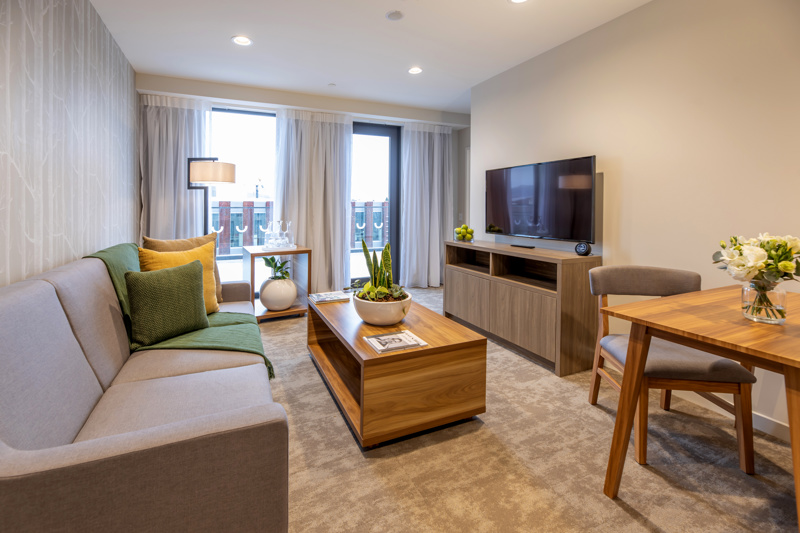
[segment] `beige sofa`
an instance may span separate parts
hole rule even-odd
[[[131,353],[118,300],[102,260],[82,259],[22,282],[0,289],[0,531],[287,531],[288,527],[288,427],[284,408],[273,401],[264,359],[252,353],[221,351],[155,350]],[[222,310],[253,312],[247,283],[224,286]]]

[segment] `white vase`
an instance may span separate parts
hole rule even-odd
[[[264,307],[270,311],[280,311],[289,308],[294,302],[297,296],[297,289],[295,283],[290,279],[266,279],[262,285],[259,292],[259,298]]]
[[[398,323],[404,319],[410,308],[412,299],[411,294],[407,293],[408,297],[404,300],[391,302],[374,302],[367,300],[363,300],[355,296],[352,299],[356,312],[363,321],[371,325],[382,326],[390,325]]]

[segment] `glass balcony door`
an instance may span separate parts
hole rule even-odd
[[[371,252],[375,251],[380,255],[387,242],[391,244],[393,263],[393,276],[397,279],[400,252],[399,229],[399,178],[400,128],[395,126],[360,123],[354,123],[353,149],[352,153],[350,255],[352,280],[367,280],[369,276],[362,248],[362,238]]]

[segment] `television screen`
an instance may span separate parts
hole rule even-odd
[[[561,240],[594,242],[594,209],[595,155],[580,158],[490,170],[486,174],[486,233],[497,234]]]

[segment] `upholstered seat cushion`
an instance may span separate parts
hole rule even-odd
[[[272,399],[267,369],[263,362],[253,365],[186,375],[117,384],[113,384],[101,398],[74,441],[78,442],[126,433],[252,406],[270,404]]]
[[[644,377],[734,383],[755,383],[756,379],[754,375],[735,361],[652,337],[644,373]],[[629,336],[615,334],[604,337],[600,342],[603,349],[624,365],[627,353]]]
[[[215,350],[162,350],[156,349],[134,352],[113,381],[114,385],[123,383],[198,373],[257,364],[265,364],[262,356],[252,353]]]
[[[254,306],[247,300],[242,301],[227,301],[219,304],[219,308],[220,312],[230,312],[237,313],[254,314]]]

